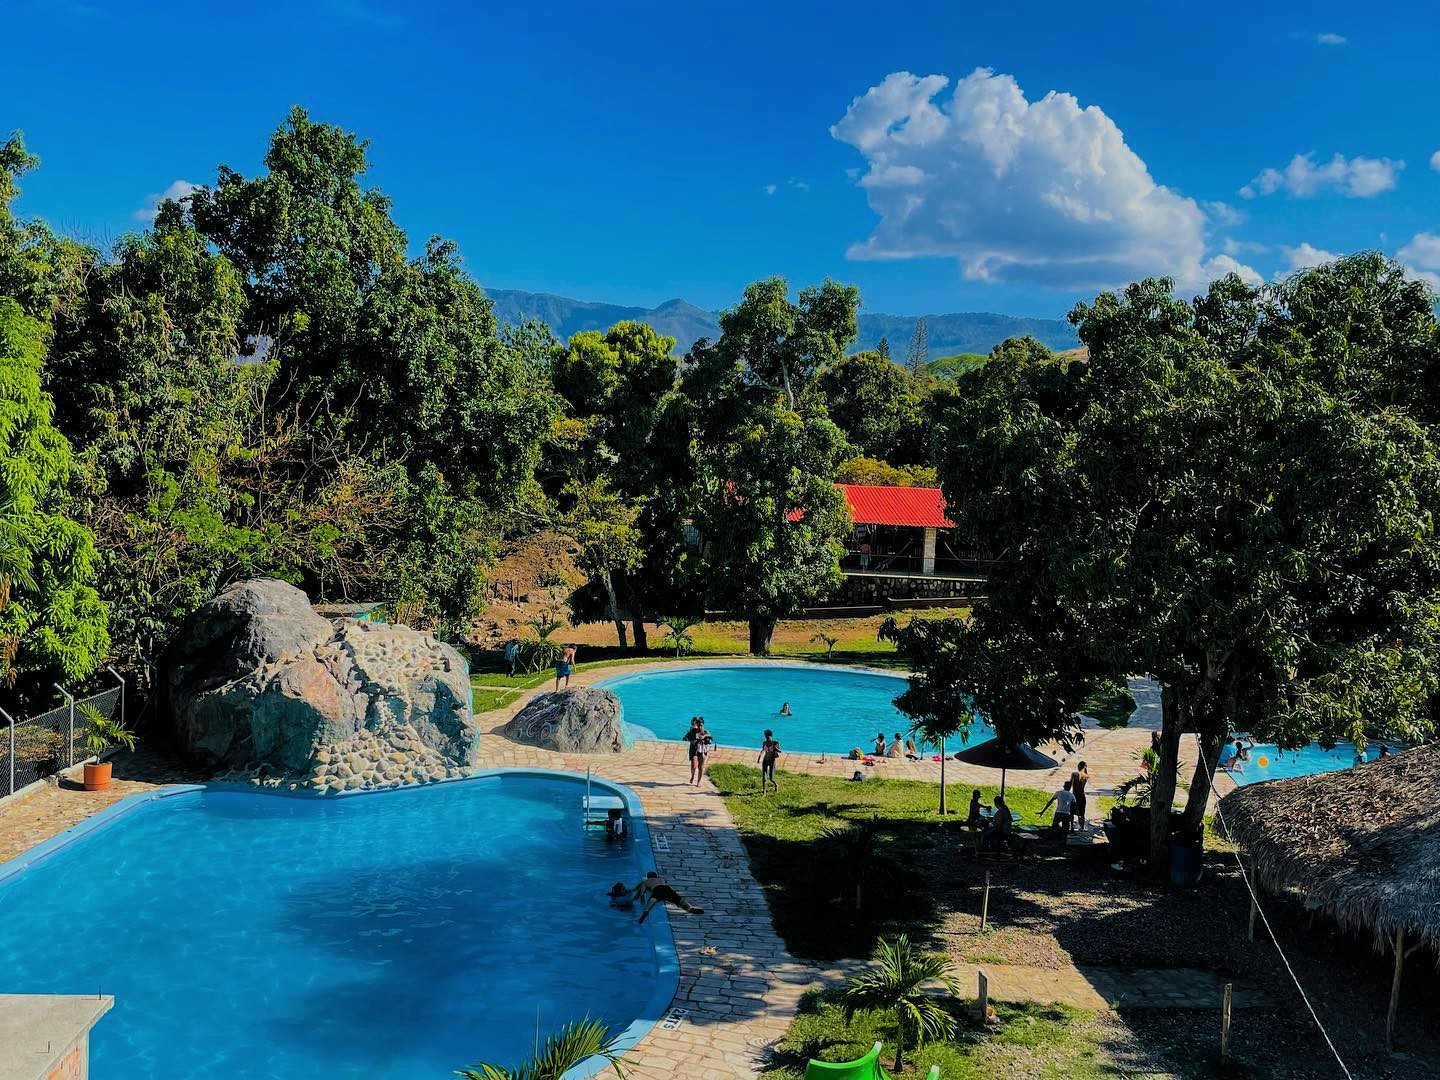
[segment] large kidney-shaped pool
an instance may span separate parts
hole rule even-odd
[[[621,675],[597,684],[613,692],[621,702],[623,719],[636,739],[678,740],[686,733],[691,716],[703,715],[708,729],[718,745],[758,748],[766,728],[772,729],[786,752],[844,754],[856,747],[871,752],[877,734],[883,732],[887,740],[910,730],[911,721],[894,707],[894,699],[907,688],[905,677],[809,664],[755,663],[750,664],[701,664]],[[977,722],[971,726],[970,745],[994,737],[989,727]],[[780,715],[787,702],[791,715]]]
[[[588,1013],[637,1038],[668,1004],[676,984],[674,953],[667,921],[611,909],[603,894],[617,879],[632,884],[652,865],[638,802],[621,788],[637,826],[631,843],[607,844],[601,830],[581,828],[582,778],[505,772],[424,788],[326,800],[204,788],[122,802],[83,836],[50,843],[0,870],[0,992],[113,995],[116,1006],[91,1033],[94,1080],[164,1080],[202,1076],[288,1080],[301,1076],[442,1079],[480,1060],[514,1065],[529,1055],[535,1036]]]

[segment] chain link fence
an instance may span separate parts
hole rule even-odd
[[[116,716],[123,707],[123,687],[118,686],[89,696],[29,718],[7,721],[0,718],[0,782],[0,796],[10,795],[24,787],[84,761],[89,755],[85,742],[86,719],[82,708],[92,707],[107,719]]]

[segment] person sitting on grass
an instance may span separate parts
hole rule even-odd
[[[1042,808],[1040,814],[1041,818],[1053,803],[1055,807],[1055,812],[1053,820],[1053,826],[1056,831],[1068,833],[1073,827],[1073,813],[1074,799],[1071,780],[1066,780],[1061,789],[1056,791]]]
[[[994,801],[995,811],[990,825],[983,830],[980,839],[981,850],[998,849],[1007,841],[1012,829],[1013,815],[1006,803],[1003,795],[997,795]]]
[[[690,905],[653,870],[634,888],[634,899],[638,900],[644,898],[648,893],[648,903],[638,922],[643,923],[656,905],[662,903],[677,907],[689,914],[699,915],[704,914],[704,909]]]

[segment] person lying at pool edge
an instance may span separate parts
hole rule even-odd
[[[700,915],[704,913],[704,909],[690,905],[663,880],[655,870],[647,873],[647,877],[635,886],[633,899],[640,900],[648,893],[649,899],[644,911],[640,916],[639,923],[643,923],[656,905],[662,903],[670,904],[681,909],[690,914]]]

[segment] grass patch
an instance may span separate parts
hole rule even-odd
[[[1123,1074],[1108,1049],[1116,1030],[1088,1012],[1059,1006],[996,1004],[996,1023],[982,1026],[973,1017],[963,1001],[951,1003],[958,1029],[953,1039],[907,1048],[904,1076],[924,1076],[932,1065],[940,1065],[942,1080],[1027,1080],[1042,1077],[1058,1080],[1106,1080]],[[781,1080],[801,1080],[808,1060],[845,1061],[863,1056],[877,1040],[885,1044],[881,1059],[887,1070],[894,1060],[894,1014],[862,1010],[847,1024],[838,991],[807,994],[766,1075]]]
[[[1123,683],[1110,683],[1095,690],[1082,704],[1079,711],[1094,718],[1102,728],[1109,730],[1127,727],[1131,715],[1135,712],[1137,705],[1133,696]]]
[[[929,941],[942,913],[930,876],[970,841],[959,827],[973,787],[948,784],[949,817],[938,815],[938,785],[921,781],[891,780],[873,775],[885,767],[867,770],[867,780],[859,784],[840,778],[779,772],[780,793],[760,796],[758,768],[721,762],[708,773],[724,797],[749,852],[752,872],[767,894],[778,931],[794,954],[822,959],[870,956],[879,936],[904,932],[919,942]],[[1024,821],[1034,822],[1049,793],[1010,785],[1006,798]],[[833,829],[863,824],[876,830],[872,844],[858,858],[853,847],[829,834]],[[998,791],[998,786],[981,786],[982,796],[989,803]],[[1105,813],[1109,799],[1097,799],[1097,813]]]
[[[501,708],[511,704],[520,694],[520,690],[502,689],[484,685],[476,685],[472,684],[472,712],[481,713]]]

